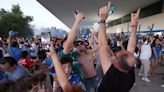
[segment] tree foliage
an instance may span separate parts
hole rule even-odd
[[[31,16],[25,16],[21,10],[19,6],[20,5],[13,5],[11,11],[7,11],[3,9],[0,10],[0,33],[1,37],[5,37],[5,39],[8,35],[8,33],[11,29],[12,30],[19,33],[20,36],[27,37],[31,37],[33,36],[33,32],[32,28],[31,28],[29,23],[32,21],[33,21],[33,17]]]

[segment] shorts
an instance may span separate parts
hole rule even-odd
[[[92,92],[94,90],[98,90],[98,87],[100,83],[100,79],[96,76],[93,77],[88,79],[84,79],[84,84],[86,88],[86,92]]]

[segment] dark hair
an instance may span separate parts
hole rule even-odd
[[[107,40],[108,45],[111,45],[111,41],[112,40],[108,39]]]
[[[155,41],[156,43],[156,40],[162,41],[158,38],[155,38],[152,43],[152,46],[155,46],[156,45]],[[160,48],[162,48],[161,44],[159,44]]]
[[[62,46],[67,39],[67,35],[61,42]]]
[[[117,58],[119,62],[119,64],[122,70],[123,68],[124,71],[128,71],[132,69],[132,67],[128,65],[127,60],[128,62],[129,54],[128,53],[124,53],[120,52],[121,53]]]
[[[62,65],[63,64],[70,63],[72,66],[73,62],[73,59],[68,55],[63,56],[60,60]]]
[[[11,65],[9,66],[17,65],[17,61],[12,57],[4,57],[0,59],[0,64],[6,64],[7,63]]]
[[[127,51],[128,41],[123,41],[122,46],[123,44],[124,49],[126,49]]]
[[[28,52],[26,51],[22,51],[21,54],[22,58],[26,58],[28,56]]]
[[[44,82],[46,79],[46,74],[40,71],[40,72],[37,73],[37,72],[32,75],[37,78],[39,82]]]
[[[21,91],[26,92],[27,92],[32,89],[33,85],[37,85],[39,82],[39,80],[35,77],[31,75],[27,75],[29,76],[24,76],[17,80],[16,82],[16,86],[17,92],[23,92]]]
[[[147,38],[144,37],[143,40],[143,42],[147,41]]]
[[[16,91],[14,90],[16,89],[13,90],[14,87],[13,86],[15,85],[15,81],[11,80],[5,80],[5,81],[0,83],[0,91],[3,92],[18,92]]]
[[[77,47],[80,42],[81,46],[83,42],[79,40],[74,42],[74,46]]]
[[[18,42],[14,41],[11,43],[12,48],[13,47],[17,47],[18,46]]]

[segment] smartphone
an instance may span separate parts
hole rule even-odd
[[[49,50],[51,41],[51,33],[49,32],[42,32],[41,35],[41,42],[44,49]]]

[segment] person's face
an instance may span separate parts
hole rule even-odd
[[[80,52],[84,50],[85,48],[85,46],[81,43],[77,43],[77,47],[76,47],[79,52],[80,50]]]
[[[62,66],[68,78],[70,76],[72,71],[72,67],[70,63],[65,63],[67,64],[62,64]]]
[[[0,64],[1,69],[6,72],[10,72],[14,70],[15,65],[13,66],[9,66],[11,65],[7,63],[5,64]]]
[[[51,55],[48,51],[46,54],[47,58],[51,58]]]

